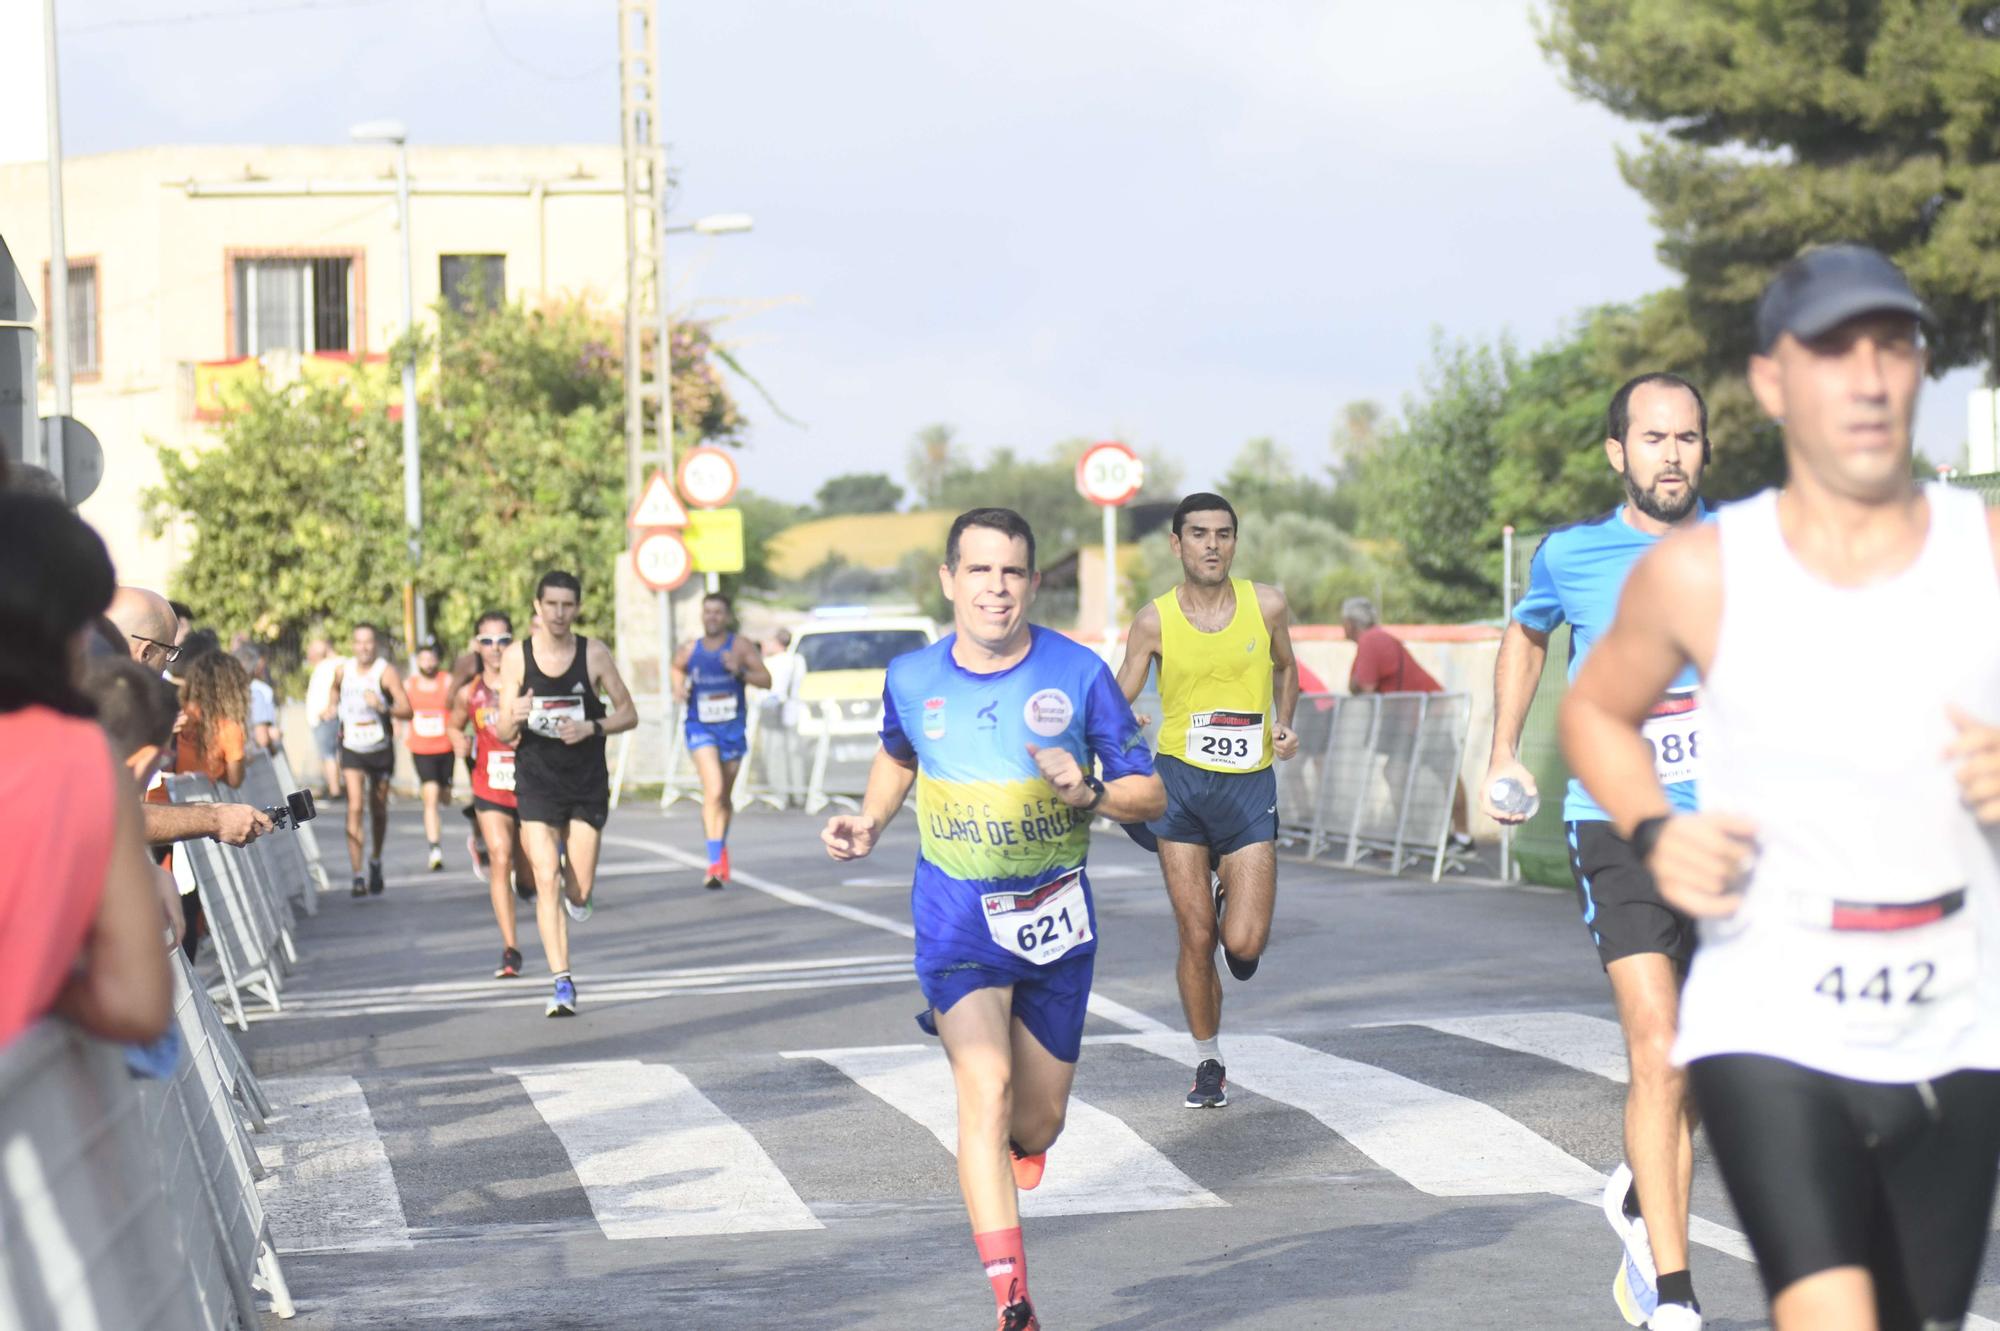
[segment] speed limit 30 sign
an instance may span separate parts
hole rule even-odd
[[[1102,507],[1121,507],[1138,494],[1144,483],[1144,466],[1137,454],[1123,442],[1107,441],[1092,445],[1079,459],[1076,475],[1076,488],[1083,497]]]

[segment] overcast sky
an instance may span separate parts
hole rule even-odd
[[[1245,439],[1269,434],[1302,459],[1321,460],[1343,403],[1365,397],[1393,406],[1419,382],[1433,333],[1542,342],[1581,309],[1669,285],[1642,203],[1617,175],[1613,148],[1634,130],[1568,94],[1535,45],[1528,5],[1507,0],[1257,0],[1019,0],[979,4],[913,0],[664,0],[666,135],[681,183],[675,213],[752,212],[752,235],[676,241],[674,305],[731,317],[724,332],[797,426],[738,386],[751,425],[744,483],[787,499],[805,499],[830,474],[902,469],[907,440],[925,424],[948,421],[977,452],[1003,443],[1038,453],[1067,436],[1117,437],[1181,463],[1190,482],[1213,480]],[[617,141],[616,28],[612,0],[58,0],[66,149],[74,155],[165,142],[337,142],[361,119],[401,117],[415,141],[479,144]],[[1930,388],[1920,448],[1956,454],[1968,376]]]

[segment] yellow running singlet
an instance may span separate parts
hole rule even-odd
[[[1203,769],[1229,773],[1254,772],[1270,766],[1272,751],[1273,662],[1269,635],[1252,580],[1232,578],[1236,609],[1230,623],[1218,633],[1204,633],[1191,624],[1179,606],[1176,589],[1155,599],[1161,626],[1160,688],[1163,713],[1158,752]]]

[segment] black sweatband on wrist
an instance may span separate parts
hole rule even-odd
[[[1635,825],[1629,842],[1637,859],[1643,864],[1648,861],[1663,829],[1672,815],[1658,815],[1641,820]]]

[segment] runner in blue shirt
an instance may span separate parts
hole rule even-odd
[[[930,1008],[918,1022],[943,1039],[958,1098],[958,1172],[979,1255],[993,1289],[1001,1331],[1034,1331],[1016,1190],[1039,1184],[1048,1150],[1063,1126],[1090,992],[1097,923],[1084,865],[1094,816],[1130,823],[1162,816],[1167,801],[1140,727],[1107,666],[1090,650],[1026,620],[1038,583],[1032,529],[1012,510],[989,508],[962,513],[951,526],[940,580],[954,608],[955,632],[934,645],[891,661],[884,690],[881,741],[859,814],[831,817],[821,836],[832,858],[845,862],[868,855],[915,786],[920,850],[912,892],[916,971]]]
[[[1604,1211],[1624,1247],[1612,1294],[1628,1323],[1670,1331],[1698,1331],[1701,1321],[1689,1271],[1687,1235],[1694,1110],[1685,1072],[1669,1061],[1678,1023],[1679,994],[1695,942],[1692,922],[1665,902],[1641,861],[1577,780],[1570,782],[1563,806],[1571,859],[1584,917],[1612,986],[1631,1069],[1625,1116],[1626,1163],[1613,1172],[1604,1196]],[[1517,756],[1521,731],[1542,672],[1550,634],[1565,621],[1572,627],[1570,678],[1614,619],[1624,580],[1637,560],[1674,528],[1706,520],[1698,489],[1710,452],[1705,404],[1695,386],[1677,376],[1655,372],[1620,386],[1609,407],[1606,454],[1623,481],[1627,502],[1603,515],[1552,530],[1533,557],[1529,585],[1503,635],[1496,667],[1493,747],[1481,799],[1486,813],[1504,823],[1525,821],[1494,806],[1494,783],[1511,778],[1533,793],[1535,780]],[[1658,773],[1677,808],[1694,810],[1701,741],[1695,677],[1691,667],[1660,701],[1645,729]]]
[[[684,740],[704,790],[702,815],[709,865],[704,887],[716,891],[726,886],[730,875],[726,836],[733,816],[733,787],[747,750],[747,709],[745,685],[769,689],[772,679],[755,642],[731,631],[732,602],[720,592],[710,592],[702,602],[703,635],[679,649],[671,668],[671,688],[684,709]]]

